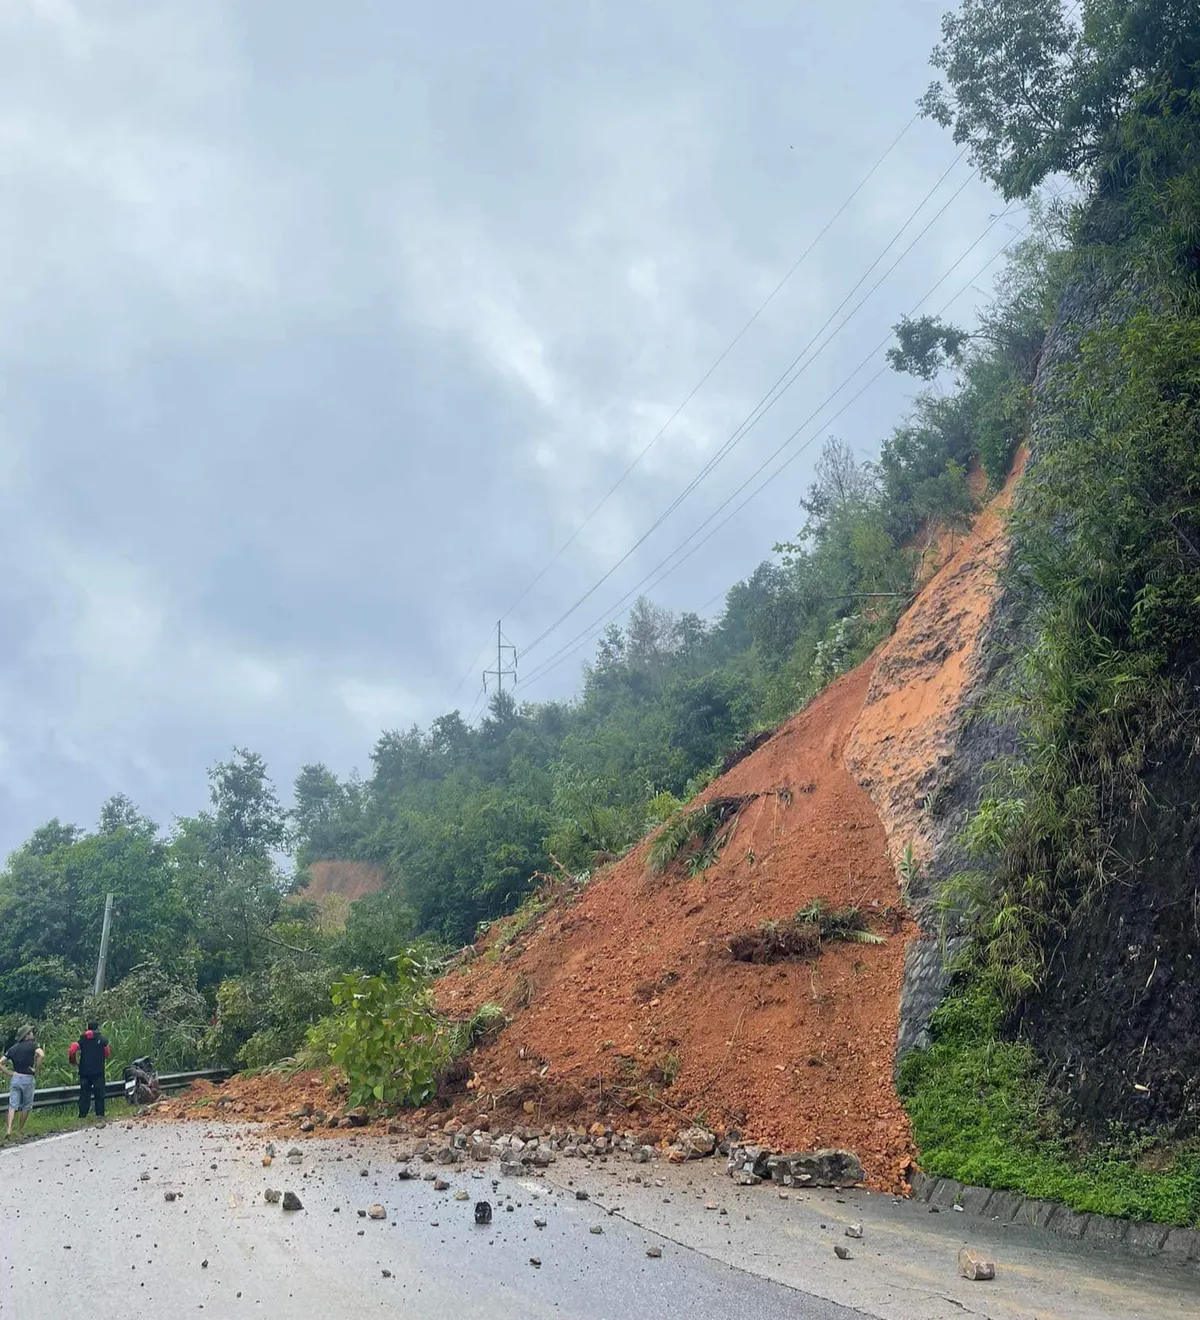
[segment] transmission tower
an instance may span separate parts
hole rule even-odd
[[[511,686],[515,686],[517,671],[517,649],[503,636],[500,619],[496,625],[496,668],[483,671],[483,681],[484,691],[488,692],[488,679],[494,677],[497,692],[503,692],[503,679],[508,676],[512,681]],[[511,652],[511,666],[505,666],[505,655]]]

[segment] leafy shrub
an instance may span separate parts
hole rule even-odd
[[[310,1048],[343,1070],[349,1085],[349,1104],[423,1105],[435,1094],[438,1074],[449,1057],[448,1027],[434,1009],[431,988],[431,971],[427,961],[409,951],[392,958],[392,973],[370,976],[351,972],[333,983],[330,993],[335,1012],[309,1029]]]

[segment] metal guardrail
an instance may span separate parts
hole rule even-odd
[[[193,1082],[201,1080],[220,1082],[228,1079],[231,1074],[230,1069],[210,1069],[170,1074],[159,1074],[158,1081],[163,1092],[181,1090]],[[50,1108],[78,1102],[80,1089],[77,1085],[39,1088],[35,1092],[33,1108]],[[124,1096],[124,1079],[108,1080],[105,1086],[105,1098],[120,1098]]]

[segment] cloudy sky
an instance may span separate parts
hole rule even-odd
[[[888,375],[830,422],[879,361],[819,410],[899,318],[980,239],[928,304],[969,319],[990,276],[972,277],[1014,233],[1007,219],[979,239],[1000,206],[934,125],[916,124],[611,498],[578,530],[910,119],[946,0],[612,0],[325,4],[312,0],[0,0],[0,855],[51,814],[90,825],[106,795],[123,790],[160,822],[202,806],[205,767],[240,743],[263,752],[283,787],[306,759],[361,768],[379,731],[471,705],[479,686],[477,655],[498,615],[519,647],[533,642],[623,555],[715,455],[852,290],[947,169],[945,182],[829,325],[834,329],[932,218],[932,227],[764,416],[623,564],[521,662],[530,675],[599,621],[717,509],[795,430],[791,465],[652,591],[671,608],[718,611],[720,594],[794,530],[812,458],[831,429],[868,457],[900,414],[912,384]],[[587,646],[524,687],[529,699],[573,692]]]

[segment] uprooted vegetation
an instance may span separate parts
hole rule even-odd
[[[688,875],[693,876],[710,867],[731,837],[740,811],[758,794],[730,797],[713,797],[699,807],[678,813],[666,823],[655,837],[648,854],[648,866],[654,874],[663,874],[674,861],[682,856],[684,869]]]
[[[859,906],[851,904],[831,908],[820,899],[815,899],[787,920],[766,922],[751,930],[731,935],[727,941],[729,952],[736,961],[764,964],[793,959],[811,959],[819,956],[825,943],[840,942],[877,945],[885,943],[885,937],[870,930],[866,914]]]

